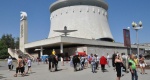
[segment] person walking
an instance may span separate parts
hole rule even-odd
[[[49,71],[52,72],[52,55],[49,55],[48,62],[49,60]]]
[[[115,58],[117,55],[114,51],[114,54],[112,56],[112,65],[115,71],[116,68],[115,65]]]
[[[30,71],[31,74],[31,65],[32,63],[30,58],[29,57],[27,62],[28,68],[26,73],[28,73]]]
[[[93,55],[95,56],[96,60],[95,61],[97,71],[98,69],[99,63],[99,59],[98,54]]]
[[[141,55],[139,61],[140,68],[141,70],[141,74],[145,74],[145,68],[146,64],[144,60],[145,60],[144,56]]]
[[[23,61],[22,56],[18,56],[17,64],[16,71],[16,75],[15,73],[14,77],[17,77],[19,71],[21,71],[21,75],[24,76],[24,65]]]
[[[80,59],[81,63],[81,70],[83,70],[85,66],[85,57],[83,56],[82,55]]]
[[[11,71],[13,68],[13,61],[11,57],[10,55],[7,61],[9,71]]]
[[[77,54],[73,56],[72,60],[74,68],[74,71],[77,71],[77,64],[80,63],[80,59],[79,59]]]
[[[91,68],[91,58],[92,60],[91,55],[89,55],[87,56],[88,62],[88,63],[90,66]],[[89,67],[89,66],[88,65],[88,67]]]
[[[134,61],[136,65],[136,69],[138,72],[139,65],[139,61],[137,57],[138,56],[135,56]]]
[[[88,68],[88,56],[85,56],[85,68]]]
[[[101,55],[100,62],[102,72],[106,71],[105,70],[105,65],[107,64],[107,60],[104,55],[102,57]]]
[[[117,75],[117,79],[115,80],[120,80],[121,76],[121,70],[122,58],[118,55],[116,55],[115,58],[115,64]]]
[[[52,68],[54,68],[56,69],[52,71],[57,71],[58,60],[56,55],[52,54]]]
[[[110,67],[109,60],[110,62],[110,57],[108,53],[107,54],[107,63],[108,67]]]
[[[96,73],[96,61],[95,63],[96,59],[93,55],[92,53],[91,55],[91,60],[90,58],[91,62],[92,72],[95,73]]]
[[[136,69],[136,64],[134,60],[135,57],[132,53],[130,56],[129,63],[129,67],[131,74],[131,79],[134,80],[138,80],[138,75]]]

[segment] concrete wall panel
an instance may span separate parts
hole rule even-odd
[[[70,6],[61,8],[51,13],[50,17],[51,23],[50,32],[48,38],[55,37],[55,36],[59,36],[63,33],[54,32],[53,30],[63,30],[65,25],[70,30],[79,30],[77,31],[72,33],[71,32],[69,36],[82,38],[91,39],[108,38],[113,39],[112,35],[110,31],[109,25],[107,19],[107,11],[104,9],[100,7],[84,5],[80,5],[76,6]]]

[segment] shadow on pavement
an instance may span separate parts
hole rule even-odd
[[[62,71],[64,69],[56,69],[58,70],[54,71],[55,72]]]
[[[103,71],[106,72],[110,72],[107,70]]]
[[[31,72],[31,74],[33,73],[37,73],[35,72]]]
[[[25,76],[30,76],[28,75],[33,74],[37,72],[32,72],[30,73],[26,73]]]
[[[24,76],[30,76],[26,74],[25,74]]]
[[[0,76],[0,79],[6,78],[7,77]]]
[[[17,71],[15,70],[10,70],[13,71]]]

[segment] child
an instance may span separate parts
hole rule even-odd
[[[28,69],[26,73],[28,73],[29,69],[31,74],[31,60],[32,59],[28,58],[27,65],[28,65]]]

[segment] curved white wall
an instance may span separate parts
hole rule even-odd
[[[66,27],[67,25],[68,30],[78,30],[78,31],[70,33],[70,35],[68,36],[75,37],[91,39],[108,38],[112,39],[113,41],[113,38],[109,28],[109,25],[107,19],[107,11],[104,9],[100,7],[84,5],[75,5],[77,6],[73,6],[65,7],[61,8],[52,12],[50,16],[51,24],[49,36],[48,38],[58,36],[59,36],[63,33],[54,32],[53,30],[63,30],[65,25]]]

